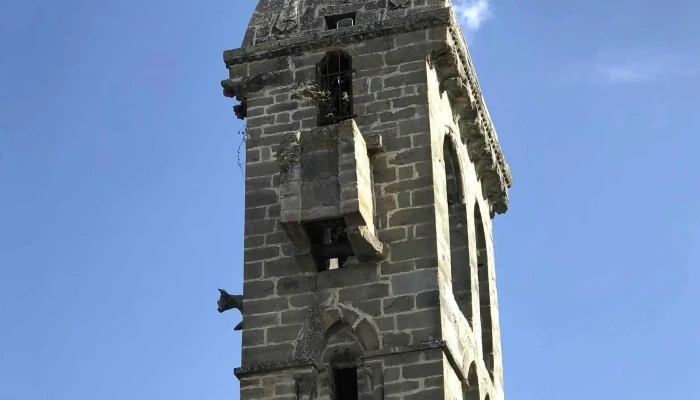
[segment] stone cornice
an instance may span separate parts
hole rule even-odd
[[[234,112],[239,119],[245,119],[247,112],[247,97],[249,93],[255,92],[261,90],[266,86],[275,83],[280,77],[280,73],[271,72],[235,79],[226,79],[221,81],[224,96],[237,99],[241,104],[234,106]]]
[[[374,359],[393,355],[432,350],[433,349],[442,349],[447,353],[450,360],[454,361],[454,357],[447,345],[445,341],[433,341],[412,345],[385,348],[372,351],[366,351],[359,358],[364,362],[368,362]],[[255,374],[261,374],[288,369],[311,368],[318,370],[322,369],[315,361],[303,360],[291,360],[282,362],[261,364],[235,368],[234,375],[240,379],[248,375]],[[460,379],[463,379],[460,370]]]
[[[466,144],[470,159],[475,165],[477,176],[481,183],[483,194],[489,204],[491,216],[505,213],[508,208],[508,190],[512,184],[512,178],[498,141],[497,135],[483,97],[472,61],[455,15],[450,9],[451,18],[450,39],[451,43],[446,44],[429,55],[428,60],[437,73],[441,92],[447,92],[453,109],[453,116],[459,127],[462,141]]]
[[[368,25],[358,25],[343,29],[320,31],[301,35],[278,41],[269,42],[241,48],[224,51],[223,56],[226,67],[239,64],[314,51],[318,49],[349,44],[354,42],[363,41],[379,37],[450,25],[452,18],[451,8],[441,8],[433,10],[410,14],[406,17],[387,19]]]

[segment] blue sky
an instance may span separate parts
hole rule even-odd
[[[221,56],[223,49],[239,47],[254,1],[179,1],[125,0],[120,2],[7,0],[0,5],[0,400],[152,399],[195,400],[238,398],[233,368],[239,364],[240,334],[232,330],[240,315],[215,312],[218,286],[239,292],[242,278],[242,177],[237,158],[240,124],[231,111],[232,102],[222,96],[218,81],[226,76]],[[514,177],[510,212],[495,219],[496,254],[507,399],[695,399],[700,353],[700,272],[700,173],[700,140],[694,115],[700,102],[700,50],[698,46],[700,3],[693,1],[620,0],[552,1],[483,0],[461,3],[460,13],[487,102]]]

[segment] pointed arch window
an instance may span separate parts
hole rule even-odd
[[[350,119],[354,117],[353,111],[352,90],[352,61],[350,56],[341,51],[329,52],[317,65],[317,82],[320,90],[326,94],[318,104],[318,126],[323,126],[332,125],[344,120]]]
[[[448,205],[454,205],[460,203],[462,198],[461,177],[460,169],[456,150],[452,142],[449,137],[445,137],[443,148],[445,166],[446,182],[447,195]]]
[[[462,178],[457,150],[449,134],[444,137],[443,152],[446,185],[445,190],[448,209],[449,225],[449,234],[452,286],[453,295],[461,312],[471,326],[473,322],[472,293],[472,274],[470,264],[467,213],[466,206],[463,201]]]
[[[487,369],[493,379],[494,369],[494,343],[492,327],[491,292],[491,279],[489,269],[489,258],[481,210],[477,202],[474,207],[474,217],[476,232],[477,268],[480,311],[480,317],[482,337],[482,349],[483,359]]]

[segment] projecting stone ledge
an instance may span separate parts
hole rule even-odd
[[[377,135],[369,136],[371,145],[370,149],[353,119],[333,125],[286,133],[279,146],[278,155],[280,166],[280,182],[279,187],[281,210],[280,220],[283,228],[294,245],[296,259],[304,270],[313,271],[316,267],[312,250],[326,247],[328,251],[355,256],[361,262],[378,260],[384,258],[385,248],[376,236],[374,224],[373,193],[370,163],[368,153],[381,151],[381,137]],[[332,229],[334,238],[327,243],[319,243],[320,238],[309,232],[317,227],[321,229]]]

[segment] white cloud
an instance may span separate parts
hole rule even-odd
[[[631,63],[611,63],[609,64],[600,64],[595,66],[594,73],[598,78],[603,80],[608,83],[630,83],[647,82],[655,80],[662,76],[664,71],[660,66],[655,66],[648,63],[641,64]]]
[[[454,10],[461,23],[463,24],[464,28],[472,32],[477,30],[481,27],[482,23],[493,16],[490,4],[490,0],[452,0]]]
[[[583,80],[596,84],[627,84],[650,83],[665,80],[700,76],[697,57],[693,57],[686,53],[675,53],[661,50],[653,51],[649,49],[642,50],[629,50],[607,51],[601,52],[596,56],[588,60],[580,60],[572,65],[565,73],[564,80],[579,81]]]

